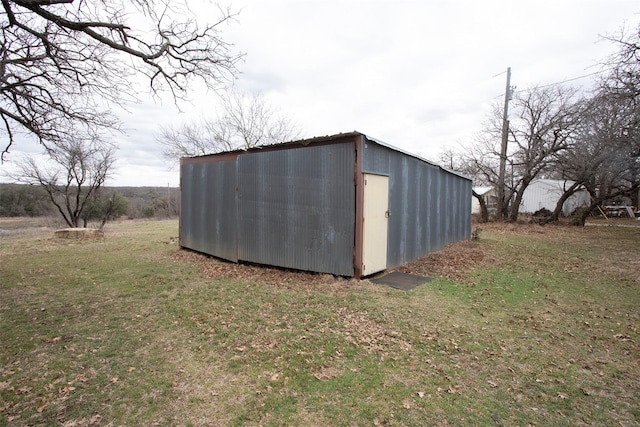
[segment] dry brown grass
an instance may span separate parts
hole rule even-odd
[[[177,233],[175,222],[124,223],[111,225],[104,240],[92,242],[58,242],[48,233],[0,238],[1,314],[4,324],[0,354],[0,425],[540,425],[636,425],[640,423],[640,396],[639,291],[640,230],[620,227],[575,227],[520,224],[483,224],[479,242],[460,242],[403,267],[403,271],[431,276],[434,280],[407,293],[353,279],[224,262],[177,248],[172,242]]]

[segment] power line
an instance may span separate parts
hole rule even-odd
[[[587,74],[567,79],[558,82],[552,83],[547,84],[539,86],[535,86],[535,88],[543,88],[560,85],[570,82],[590,77],[607,72],[613,70],[613,68],[606,69]],[[491,100],[504,97],[504,92],[500,94],[495,96],[491,98]],[[533,89],[526,89],[519,92],[525,92],[525,93],[530,91]],[[492,77],[500,76],[506,72],[501,72],[503,73],[498,74]]]
[[[540,86],[537,87],[539,88],[543,88],[552,86],[559,85],[569,82],[578,80],[596,75],[604,73],[605,71],[609,71],[612,69],[606,69],[608,70],[603,70],[580,76],[568,79],[558,82]]]

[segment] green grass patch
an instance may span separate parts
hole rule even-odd
[[[518,226],[484,228],[479,245],[492,261],[465,271],[460,282],[440,277],[407,293],[363,282],[279,272],[282,281],[243,275],[242,271],[255,267],[237,266],[237,274],[206,275],[204,267],[224,264],[198,256],[184,257],[171,238],[177,235],[177,221],[122,222],[109,226],[103,240],[72,242],[53,239],[49,229],[0,238],[0,321],[0,425],[414,425],[634,425],[640,423],[638,346],[640,229],[604,227],[593,229]]]

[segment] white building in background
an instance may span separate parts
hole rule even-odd
[[[539,179],[532,182],[527,188],[524,193],[520,207],[520,213],[534,213],[543,208],[553,211],[558,201],[566,189],[572,185],[574,181],[562,180]],[[586,190],[579,190],[567,199],[564,203],[562,211],[565,216],[571,215],[576,209],[590,204],[590,196]]]
[[[490,213],[495,213],[496,208],[497,198],[496,191],[494,187],[486,186],[484,187],[474,187],[473,191],[481,196],[484,200]],[[472,214],[480,214],[480,204],[477,198],[472,195]]]

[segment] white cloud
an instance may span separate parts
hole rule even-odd
[[[640,20],[640,7],[635,0],[575,0],[524,2],[500,0],[475,1],[467,0],[442,1],[338,0],[311,1],[289,0],[238,0],[231,6],[242,10],[236,22],[224,27],[224,38],[247,54],[238,84],[243,88],[263,92],[270,102],[295,119],[307,137],[357,130],[409,151],[434,158],[442,147],[467,141],[480,129],[493,103],[501,102],[507,66],[512,67],[512,84],[522,90],[535,85],[551,84],[595,72],[599,63],[616,49],[611,43],[599,41],[599,36],[613,33],[624,25],[634,29]],[[159,127],[210,114],[216,103],[215,96],[196,88],[192,94],[193,104],[181,104],[182,114],[171,101],[157,104],[147,100],[121,115],[128,134],[115,136],[119,146],[118,174],[112,182],[121,185],[179,185],[178,169],[170,170],[154,137]],[[217,17],[215,5],[197,5],[188,4],[203,17]],[[588,86],[592,80],[583,78],[572,83]]]

